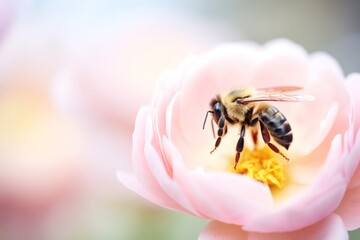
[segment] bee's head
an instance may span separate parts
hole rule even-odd
[[[217,97],[211,100],[210,105],[211,110],[213,114],[213,118],[216,124],[217,123],[218,123],[221,116],[223,114],[224,108],[223,104],[222,104],[219,96],[217,96]]]
[[[234,103],[241,104],[241,100],[249,97],[253,96],[255,92],[255,89],[248,87],[249,88],[245,88],[235,89],[233,90],[227,94],[226,99],[230,104],[230,102]]]
[[[222,103],[221,104],[220,96],[216,96],[218,97],[212,99],[210,103],[210,110],[206,114],[205,119],[203,125],[203,130],[205,127],[206,121],[209,113],[211,113],[213,115],[213,119],[217,125],[218,123],[220,118],[223,114],[223,111],[225,111],[225,109]]]
[[[247,102],[243,102],[244,99],[251,97],[256,93],[256,90],[252,88],[248,87],[247,88],[243,88],[235,89],[229,92],[224,98],[224,105],[228,108],[233,108],[233,111],[237,111],[234,109],[244,108],[244,110],[253,107],[251,103],[250,106]]]

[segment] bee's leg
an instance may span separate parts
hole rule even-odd
[[[245,126],[246,125],[242,125],[240,133],[240,137],[237,143],[236,148],[235,162],[234,169],[236,170],[237,165],[239,161],[241,152],[242,152],[244,145]]]
[[[256,130],[255,128],[251,130],[251,134],[253,142],[256,147],[257,144],[257,139],[258,133],[257,128]]]
[[[252,139],[255,146],[257,145],[257,140],[258,132],[256,128],[254,127],[257,123],[258,121],[258,117],[257,117],[253,119],[252,119],[249,125],[254,128],[251,129]]]
[[[279,154],[283,157],[288,161],[289,161],[289,158],[288,158],[282,153],[280,151],[275,145],[270,142],[270,135],[267,129],[264,124],[260,121],[259,120],[261,131],[261,133],[264,141],[274,152]]]
[[[227,131],[227,127],[225,121],[225,116],[221,116],[218,123],[218,128],[219,126],[217,133],[218,138],[217,139],[215,143],[215,147],[214,148],[210,153],[212,154],[217,148],[220,145],[222,137],[225,136],[225,135]]]

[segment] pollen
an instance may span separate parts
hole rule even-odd
[[[279,189],[283,188],[285,183],[285,173],[284,164],[286,164],[283,159],[280,155],[273,152],[268,146],[264,146],[253,150],[246,148],[242,151],[240,159],[236,169],[231,168],[231,171],[236,173],[245,175],[263,183],[267,185],[271,188],[275,187]],[[233,157],[232,160],[233,163]]]

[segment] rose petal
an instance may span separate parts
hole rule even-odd
[[[162,164],[161,156],[159,156],[156,149],[150,145],[145,145],[146,157],[146,161],[149,167],[150,171],[157,181],[162,189],[166,192],[166,194],[176,202],[182,207],[180,210],[186,209],[185,212],[189,212],[195,214],[199,214],[193,206],[191,199],[188,199],[186,195],[178,185],[173,181],[172,176],[169,176],[167,171],[165,165]]]
[[[320,240],[334,240],[332,239],[341,240],[348,240],[348,234],[342,221],[340,217],[334,214],[333,214],[322,221],[309,227],[296,231],[292,232],[278,233],[269,233],[265,234],[259,233],[255,233],[251,232],[248,236],[247,240],[290,240],[288,239],[295,240],[313,239]]]
[[[268,187],[248,177],[240,175],[216,172],[214,173],[205,172],[200,169],[196,171],[190,171],[185,169],[174,161],[174,179],[193,204],[197,211],[207,218],[212,219],[216,219],[220,221],[228,223],[243,224],[258,215],[262,214],[272,207],[273,203],[271,194]]]
[[[253,75],[251,79],[251,85],[255,87],[268,87],[288,85],[303,86],[304,84],[304,79],[307,79],[307,62],[306,53],[304,49],[298,45],[284,39],[269,42],[263,47],[261,57]]]
[[[147,137],[150,137],[148,140],[151,140],[151,132],[151,127],[149,130],[149,125],[150,123],[147,117],[149,113],[149,107],[142,107],[139,111],[136,121],[136,127],[134,131],[133,138],[133,148],[132,169],[120,169],[118,174],[118,178],[121,182],[129,188],[143,196],[147,198],[164,207],[181,210],[184,209],[174,202],[162,188],[150,170],[148,164],[145,160],[145,145],[146,137],[144,136],[144,132],[147,131]],[[131,161],[131,158],[126,160]],[[131,165],[129,164],[122,164],[125,165]]]
[[[348,189],[353,189],[351,188],[359,187],[360,185],[360,167],[358,166],[351,180],[351,181],[348,186]],[[358,157],[360,155],[359,153]]]
[[[334,140],[323,169],[317,173],[317,178],[306,191],[303,191],[294,197],[281,204],[278,209],[263,215],[257,219],[245,224],[243,229],[250,231],[264,232],[285,231],[291,231],[299,229],[315,223],[316,222],[325,217],[335,210],[339,204],[345,192],[347,183],[346,176],[343,175],[343,171],[339,171],[342,167],[344,163],[338,160],[340,156],[341,137],[339,134]]]
[[[247,240],[247,233],[242,230],[241,226],[228,224],[216,221],[212,221],[207,225],[201,233],[198,239],[199,240],[220,240],[218,239],[225,240]]]
[[[339,214],[343,220],[347,230],[350,231],[354,230],[360,227],[360,205],[359,207],[360,199],[360,186],[350,189],[348,189],[343,199],[341,204],[337,210],[336,209],[337,214]]]
[[[348,186],[348,189],[353,189],[351,188],[359,187],[360,185],[360,169],[359,165],[358,165],[354,174],[353,175],[351,180]],[[358,158],[359,160],[360,153],[358,153],[360,150],[358,150],[359,148],[358,146],[355,151],[358,152],[351,157],[356,158]],[[358,141],[357,142],[359,142],[360,136],[360,130],[358,133],[358,138],[357,136]],[[358,145],[360,143],[356,144]]]
[[[344,155],[343,159],[345,159],[345,162],[342,167],[343,169],[343,173],[346,179],[350,181],[348,188],[350,188],[355,187],[359,185],[359,179],[357,179],[356,175],[356,171],[359,171],[360,153],[360,130],[356,135],[354,144],[350,147],[344,150],[345,157]],[[344,145],[346,146],[346,140]],[[350,141],[349,138],[348,141]]]
[[[345,191],[344,183],[340,182],[337,186],[330,188],[324,188],[325,196],[312,192],[307,192],[305,197],[303,197],[302,202],[299,202],[290,206],[284,206],[277,211],[267,214],[262,215],[261,217],[244,225],[244,229],[249,231],[268,232],[274,232],[293,231],[315,223],[325,216],[334,211],[334,207],[340,202]]]
[[[303,105],[300,107],[296,107],[298,113],[296,114],[288,113],[287,116],[289,123],[291,123],[293,127],[292,132],[293,130],[294,139],[290,150],[294,155],[299,156],[305,156],[315,150],[319,145],[323,143],[324,139],[330,131],[333,126],[337,116],[339,106],[335,104],[331,106],[326,106],[315,101],[311,103],[300,103]],[[309,113],[309,109],[317,108],[321,105],[324,110],[328,110],[323,115],[320,113],[316,115],[319,119],[310,118],[307,116],[316,116]],[[308,111],[304,111],[303,107],[307,107]],[[315,159],[320,161],[325,158],[319,158]],[[317,130],[315,132],[315,126]],[[306,141],[306,144],[303,142]],[[310,108],[310,104],[312,105]]]
[[[123,172],[118,172],[117,175],[117,179],[125,186],[133,191],[137,193],[144,198],[151,201],[156,204],[165,208],[167,208],[175,210],[179,210],[184,209],[180,206],[170,198],[162,193],[161,191],[156,193],[156,189],[145,188],[147,187],[135,177],[135,175]]]
[[[343,219],[345,225],[348,230],[354,230],[360,227],[360,204],[359,206],[360,198],[360,169],[359,165],[360,153],[360,131],[357,135],[356,142],[351,151],[346,158],[348,161],[350,166],[345,166],[344,173],[348,175],[352,176],[351,181],[348,186],[346,193],[340,205],[336,211]],[[356,170],[354,174],[354,169]]]
[[[352,73],[354,74],[350,74],[347,78],[346,84],[347,88],[351,94],[353,101],[355,105],[355,132],[357,132],[359,130],[360,126],[360,96],[359,92],[360,88],[360,74],[358,73]]]
[[[313,102],[294,104],[283,104],[289,121],[293,127],[294,141],[291,147],[292,151],[297,155],[304,156],[306,155],[321,145],[324,148],[322,152],[326,152],[333,138],[337,134],[343,134],[348,127],[348,117],[351,111],[351,106],[348,92],[344,85],[343,80],[342,72],[335,60],[329,56],[323,53],[315,53],[310,56],[308,75],[308,80],[305,84],[305,93],[316,97]],[[306,147],[302,142],[307,142]],[[291,105],[292,109],[288,109]],[[334,124],[336,121],[336,127]]]
[[[340,240],[344,240],[348,239],[348,234],[342,221],[340,217],[335,214],[333,214],[316,224],[306,228],[296,231],[292,232],[276,233],[265,233],[267,234],[252,232],[246,232],[242,230],[241,226],[222,223],[220,222],[214,221],[208,224],[201,233],[198,239],[201,240],[218,240],[216,239],[230,240],[290,240],[288,239],[295,240],[312,239],[321,240],[330,240],[335,239]]]

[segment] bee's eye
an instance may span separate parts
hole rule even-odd
[[[243,99],[241,98],[237,98],[233,101],[239,104],[242,104],[243,103]]]
[[[214,105],[214,111],[221,111],[221,104],[218,102],[217,101]]]
[[[221,103],[217,102],[214,105],[213,110],[214,108],[214,119],[216,123],[218,122],[221,116],[221,111],[222,107]]]
[[[235,102],[239,104],[247,104],[245,103],[244,103],[244,99],[251,97],[250,96],[249,94],[248,96],[240,97],[236,98],[233,102]]]

